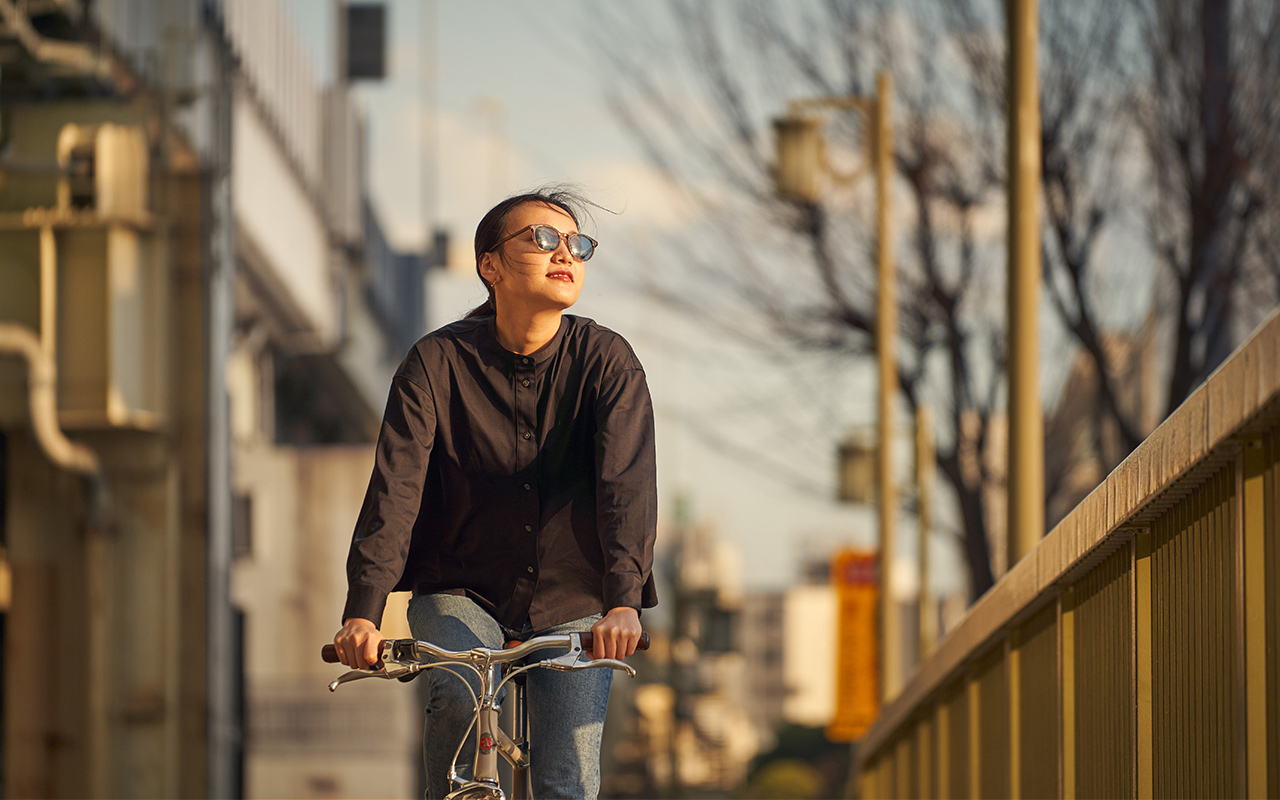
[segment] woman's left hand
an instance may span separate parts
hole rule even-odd
[[[643,631],[639,619],[639,613],[633,607],[618,607],[609,610],[605,616],[590,629],[594,638],[592,652],[592,657],[597,659],[601,658],[622,659],[634,653],[640,640]]]

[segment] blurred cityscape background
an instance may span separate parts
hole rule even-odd
[[[601,241],[578,312],[623,333],[646,365],[658,415],[661,526],[657,567],[661,605],[644,617],[655,641],[635,680],[616,680],[606,732],[604,797],[834,797],[853,792],[854,742],[1025,549],[1008,536],[1011,348],[1007,338],[1010,35],[1000,0],[892,2],[518,2],[428,0],[0,0],[0,625],[3,633],[0,797],[336,797],[421,795],[416,690],[367,680],[330,695],[318,651],[340,625],[347,546],[368,478],[389,377],[417,337],[458,317],[483,297],[470,250],[474,224],[499,198],[546,183],[573,182],[601,206],[586,229]],[[1038,142],[1036,255],[1039,361],[1030,372],[1044,420],[1038,538],[1062,522],[1273,313],[1280,300],[1280,4],[1264,0],[1038,2]],[[898,274],[890,434],[881,448],[877,406],[877,262],[891,249]],[[897,544],[889,551],[877,507],[890,483]],[[793,136],[812,169],[787,184]],[[408,636],[398,595],[382,633]]]

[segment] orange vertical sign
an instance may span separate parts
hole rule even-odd
[[[839,550],[834,555],[831,564],[831,582],[836,594],[838,614],[835,715],[825,732],[830,741],[853,741],[862,737],[879,713],[877,611],[878,600],[877,557],[873,551]]]

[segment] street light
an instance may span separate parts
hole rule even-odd
[[[860,428],[850,433],[837,449],[838,461],[837,499],[842,503],[867,505],[876,502],[876,494],[878,487],[878,449],[874,432]]]
[[[775,182],[778,193],[789,199],[805,202],[815,202],[819,195],[819,179],[826,165],[825,148],[821,130],[822,120],[819,116],[805,113],[803,105],[793,102],[789,116],[774,119],[776,151]]]
[[[895,357],[896,317],[895,284],[890,231],[888,186],[892,165],[892,135],[889,116],[893,82],[887,73],[877,74],[876,96],[872,98],[850,96],[793,101],[788,116],[774,121],[778,161],[774,176],[779,195],[798,201],[816,203],[820,195],[824,175],[848,182],[862,173],[840,176],[828,165],[821,133],[821,110],[858,111],[870,124],[870,136],[864,138],[868,147],[868,163],[875,165],[877,213],[878,291],[876,339],[879,380],[878,425],[878,480],[879,495],[881,691],[883,700],[897,695],[901,688],[901,628],[898,610],[889,590],[891,567],[894,559],[897,499],[892,467],[893,403],[898,388]]]
[[[822,195],[824,178],[840,183],[849,183],[861,177],[875,161],[875,128],[864,139],[866,158],[861,168],[849,173],[840,173],[828,161],[823,131],[824,111],[859,112],[871,123],[877,118],[876,102],[872,99],[853,96],[839,96],[790,101],[788,115],[774,119],[776,163],[774,171],[775,185],[780,196],[799,202],[816,203]]]

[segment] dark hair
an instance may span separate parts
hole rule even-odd
[[[504,199],[487,212],[477,226],[474,242],[477,273],[488,290],[488,300],[465,314],[464,319],[496,314],[493,286],[485,281],[480,272],[480,261],[483,255],[493,250],[504,234],[507,218],[514,209],[527,203],[538,203],[558,209],[569,215],[576,225],[580,225],[581,218],[589,215],[588,207],[596,205],[571,188],[562,186],[548,186]]]

